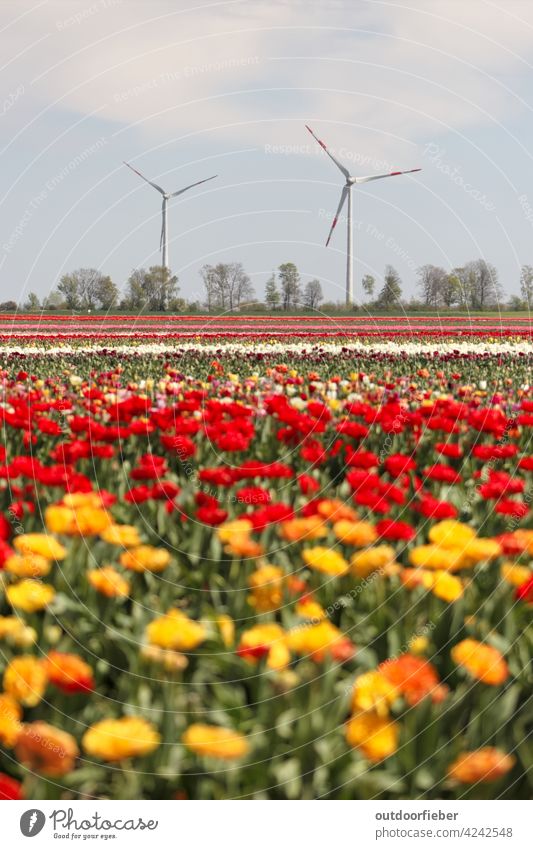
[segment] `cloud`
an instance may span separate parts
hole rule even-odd
[[[320,3],[242,0],[205,3],[183,0],[176,9],[176,2],[129,3],[124,0],[79,0],[66,4],[51,0],[16,18],[13,6],[0,8],[0,20],[7,48],[3,73],[5,97],[23,84],[25,95],[5,118],[20,130],[40,112],[99,117],[109,122],[113,132],[139,134],[147,147],[192,134],[220,145],[294,143],[302,142],[302,122],[312,119],[335,148],[357,140],[357,150],[372,151],[374,158],[411,163],[416,146],[450,130],[468,134],[470,128],[506,120],[525,108],[514,80],[531,68],[533,11],[529,3],[514,2],[510,10],[482,0],[450,3],[443,0],[410,0],[408,6],[399,2],[324,0]]]

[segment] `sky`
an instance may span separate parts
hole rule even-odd
[[[193,0],[4,0],[0,5],[2,48],[0,83],[0,299],[22,301],[31,290],[45,297],[65,273],[79,267],[97,267],[122,288],[132,269],[159,263],[161,196],[123,165],[124,159],[170,192],[217,173],[217,178],[169,202],[169,259],[184,298],[202,299],[201,266],[218,262],[242,262],[260,297],[269,274],[283,262],[296,262],[304,281],[317,277],[329,302],[344,299],[346,232],[341,219],[329,247],[324,246],[344,178],[304,128],[307,122],[356,176],[421,167],[421,173],[361,185],[354,189],[355,298],[361,300],[361,276],[372,273],[379,282],[388,263],[398,269],[406,297],[416,295],[417,268],[429,262],[450,269],[480,256],[497,266],[506,296],[518,293],[520,265],[533,262],[533,5],[527,0],[407,0],[222,0],[216,3]]]

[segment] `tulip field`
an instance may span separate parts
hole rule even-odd
[[[533,791],[531,616],[533,608],[533,353],[529,318],[386,318],[150,316],[14,316],[0,315],[1,439],[0,448],[0,799],[530,799]]]
[[[529,316],[502,314],[470,316],[466,314],[453,316],[334,316],[320,315],[291,317],[283,314],[243,316],[237,314],[213,315],[67,315],[42,314],[36,315],[0,314],[0,346],[11,348],[31,342],[43,343],[55,340],[56,344],[70,344],[75,342],[78,347],[88,344],[115,348],[119,345],[173,344],[207,341],[213,344],[230,343],[237,340],[253,344],[281,339],[286,342],[325,341],[331,343],[358,340],[370,342],[400,339],[404,341],[422,336],[429,341],[469,341],[477,339],[529,340],[533,333],[533,324]]]

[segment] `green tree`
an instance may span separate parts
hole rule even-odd
[[[530,308],[527,302],[523,300],[519,296],[515,294],[516,295],[512,295],[507,306],[509,310],[516,311],[520,311]]]
[[[312,279],[306,284],[304,292],[304,304],[307,309],[317,309],[320,303],[323,299],[323,295],[321,285],[318,279]]]
[[[163,312],[168,310],[170,302],[177,296],[178,290],[178,279],[166,266],[151,266],[145,280],[145,285],[149,294],[149,303],[148,307],[150,311],[159,312]]]
[[[444,305],[449,308],[453,306],[460,306],[463,300],[461,282],[458,276],[453,271],[445,276],[442,282],[442,288],[441,297]]]
[[[533,267],[530,265],[524,265],[521,270],[520,279],[520,288],[522,300],[527,303],[527,308],[531,308],[533,304]]]
[[[252,284],[241,263],[218,263],[216,266],[204,265],[200,271],[206,292],[206,301],[209,312],[214,309],[223,311],[228,310],[238,309],[243,302],[255,299],[255,294]]]
[[[417,273],[419,278],[418,285],[422,293],[424,304],[430,308],[438,309],[443,299],[443,292],[447,275],[446,271],[442,268],[431,264],[427,264],[418,269]]]
[[[396,270],[389,264],[385,271],[384,282],[378,298],[379,306],[387,308],[394,307],[399,305],[402,293],[401,280]]]
[[[104,310],[109,310],[118,303],[119,293],[118,289],[109,276],[102,276],[96,285],[95,296],[98,308]]]
[[[144,268],[132,270],[126,284],[126,292],[121,306],[125,309],[136,311],[141,311],[146,309],[147,299],[143,284],[147,272]]]
[[[469,306],[473,309],[482,310],[494,307],[498,304],[501,298],[501,289],[498,280],[498,273],[494,266],[483,259],[479,259],[468,263],[465,267],[468,282]]]
[[[375,287],[376,282],[374,277],[370,274],[366,274],[362,279],[362,287],[366,295],[371,299],[372,299],[374,295]]]
[[[126,285],[126,293],[122,304],[124,308],[138,311],[163,312],[169,310],[178,293],[178,278],[172,275],[169,269],[163,266],[152,266],[147,270],[143,268],[132,271]]]
[[[118,291],[110,277],[102,274],[98,269],[90,268],[80,268],[62,276],[57,288],[59,293],[63,296],[68,309],[79,310],[109,309],[116,301],[118,297]]]
[[[184,313],[188,310],[189,306],[186,299],[182,298],[178,296],[173,298],[169,301],[168,308],[172,313]]]
[[[62,310],[67,308],[65,301],[61,295],[57,290],[53,290],[43,301],[43,309],[53,311],[58,310]]]
[[[58,294],[63,298],[66,308],[72,310],[79,310],[81,305],[80,291],[79,286],[79,281],[75,272],[62,276],[57,287]]]
[[[280,280],[283,308],[286,310],[297,307],[300,305],[302,299],[301,295],[300,276],[296,264],[289,262],[280,265],[278,271]]]
[[[277,285],[274,271],[271,276],[267,281],[265,287],[265,303],[268,309],[272,311],[279,309],[281,302],[281,297]]]
[[[450,278],[454,278],[458,283],[458,302],[459,306],[465,309],[471,304],[475,287],[475,276],[470,263],[464,266],[454,268],[451,273]]]
[[[37,311],[41,309],[41,305],[40,300],[36,293],[30,292],[28,295],[26,300],[23,305],[23,309],[26,311]]]

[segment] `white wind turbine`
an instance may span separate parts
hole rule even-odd
[[[353,243],[352,212],[352,201],[351,190],[353,185],[389,177],[421,171],[421,167],[405,171],[395,171],[384,174],[356,177],[351,175],[347,169],[327,148],[324,142],[318,138],[308,125],[305,125],[308,131],[333,161],[345,177],[346,181],[344,188],[342,189],[340,201],[325,245],[328,246],[334,229],[347,198],[348,200],[347,229],[347,259],[346,282],[346,304],[350,307],[353,303],[353,261],[352,257]]]
[[[172,193],[165,192],[165,190],[145,177],[142,173],[125,161],[124,164],[159,192],[163,196],[162,207],[162,224],[160,242],[160,248],[162,252],[162,266],[169,269],[168,256],[168,234],[167,205],[169,199],[180,195],[193,187],[201,184],[213,179],[218,175],[196,182]]]

